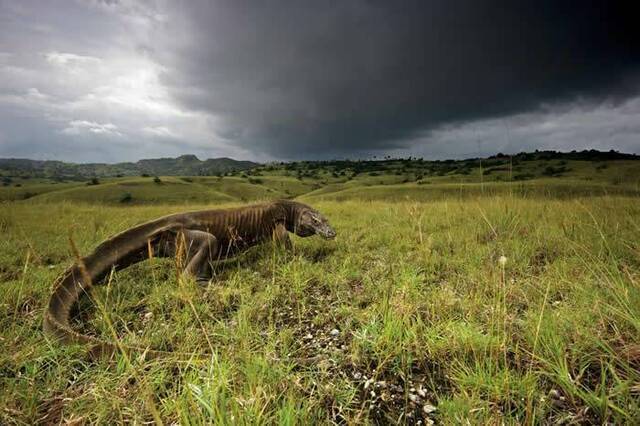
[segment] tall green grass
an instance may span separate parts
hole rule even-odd
[[[88,423],[145,422],[204,424],[414,423],[475,424],[603,423],[638,424],[640,415],[640,205],[632,198],[609,196],[554,199],[506,194],[492,196],[445,197],[434,202],[314,201],[314,206],[327,215],[339,233],[338,240],[296,239],[294,253],[285,253],[268,244],[218,266],[211,284],[204,288],[178,280],[173,259],[155,259],[116,274],[81,304],[76,328],[106,339],[196,355],[192,359],[177,355],[144,362],[131,353],[111,361],[90,361],[82,347],[63,347],[46,339],[41,332],[42,314],[54,279],[73,259],[68,241],[71,234],[81,253],[87,253],[100,241],[138,222],[186,208],[177,205],[111,206],[70,203],[6,203],[0,213],[0,424],[23,424],[80,420]]]

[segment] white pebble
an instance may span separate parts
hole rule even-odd
[[[330,335],[334,337],[339,335],[340,334],[339,330],[335,329],[333,329],[330,331]]]
[[[425,404],[423,407],[423,411],[428,414],[433,412],[436,411],[437,408],[434,406],[430,404]]]

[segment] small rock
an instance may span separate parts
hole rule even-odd
[[[303,340],[309,340],[313,339],[313,335],[310,333],[309,333],[303,337]]]
[[[330,331],[330,335],[334,337],[338,336],[340,334],[339,330],[335,329],[333,329]]]
[[[430,404],[425,404],[423,407],[423,411],[428,414],[436,411],[437,408],[434,406]]]
[[[551,389],[549,392],[549,397],[553,398],[554,399],[559,399],[560,397],[560,393],[555,389]]]
[[[376,386],[379,387],[386,387],[386,381],[378,381],[377,383],[376,381]]]
[[[360,372],[356,372],[353,374],[353,378],[356,380],[360,380],[362,378],[362,374]]]
[[[417,390],[417,392],[419,396],[424,398],[425,396],[426,398],[426,393],[424,389],[421,388]]]
[[[417,403],[418,397],[414,394],[409,394],[409,397],[408,395],[409,400],[415,403],[416,401]]]
[[[373,379],[370,379],[366,380],[366,381],[364,385],[364,389],[367,389],[374,381]]]

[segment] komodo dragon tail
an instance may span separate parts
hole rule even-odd
[[[83,293],[87,293],[94,283],[98,282],[108,274],[112,268],[121,269],[145,259],[145,247],[170,227],[168,217],[143,224],[125,231],[102,243],[89,255],[76,261],[74,265],[68,268],[55,282],[54,289],[44,316],[44,321],[43,325],[45,332],[67,343],[74,343],[87,344],[91,346],[91,355],[95,356],[110,355],[124,348],[137,352],[145,353],[152,358],[162,353],[131,346],[123,346],[105,341],[73,330],[69,322],[72,307],[76,304]],[[176,223],[174,216],[172,223]]]

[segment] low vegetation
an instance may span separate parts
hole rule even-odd
[[[637,424],[640,420],[640,242],[637,164],[630,160],[521,160],[519,172],[536,176],[523,182],[497,179],[514,173],[513,159],[498,165],[485,158],[481,183],[477,166],[454,165],[459,173],[421,169],[419,173],[396,159],[392,168],[354,172],[352,167],[311,167],[306,163],[261,166],[241,176],[162,177],[159,185],[150,177],[100,179],[100,185],[72,184],[60,190],[40,191],[43,180],[24,184],[37,194],[26,200],[5,201],[0,210],[0,381],[0,424],[80,422],[97,423],[123,422],[289,424],[331,423],[510,424]],[[86,254],[102,240],[134,224],[168,213],[281,196],[299,197],[325,213],[339,233],[338,240],[296,239],[293,254],[266,245],[218,266],[210,284],[205,288],[178,279],[174,260],[152,260],[112,275],[104,286],[97,287],[78,309],[76,328],[103,338],[173,351],[174,355],[146,362],[123,352],[113,360],[90,361],[82,347],[65,347],[47,340],[41,331],[42,313],[56,276],[72,262],[69,238]],[[560,177],[541,177],[548,166],[566,169]]]
[[[180,164],[189,164],[198,160],[186,155],[177,159],[143,160],[139,163],[153,162],[157,171],[165,170],[166,174],[125,176],[93,177],[87,185],[82,175],[72,176],[53,175],[47,178],[20,173],[0,167],[0,175],[7,184],[0,187],[0,200],[29,200],[33,202],[54,202],[65,201],[94,203],[117,204],[124,194],[131,194],[131,204],[241,202],[264,199],[304,197],[308,200],[387,200],[391,197],[397,200],[440,200],[454,196],[461,198],[481,195],[516,194],[528,196],[565,197],[592,195],[627,195],[636,196],[640,194],[640,160],[637,156],[610,152],[589,151],[570,153],[545,152],[499,155],[488,158],[463,160],[429,161],[413,158],[370,161],[330,161],[275,163],[213,173],[208,176],[171,176]],[[159,164],[166,164],[164,169]]]

